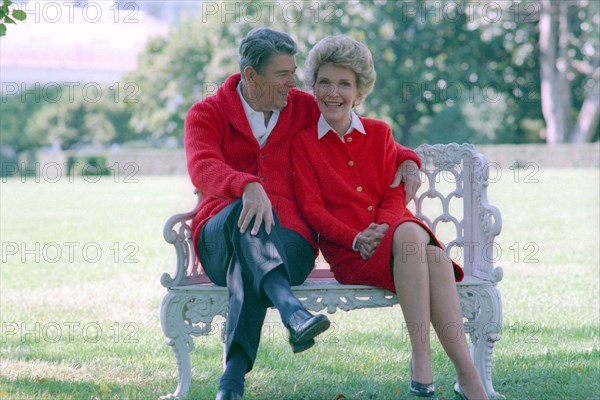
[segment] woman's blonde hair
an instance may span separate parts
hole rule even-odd
[[[355,73],[357,80],[357,88],[364,98],[372,91],[376,79],[376,75],[372,55],[370,51],[364,44],[353,39],[345,35],[328,36],[320,41],[309,51],[303,70],[305,85],[314,91],[318,71],[321,65],[328,64],[350,68]]]

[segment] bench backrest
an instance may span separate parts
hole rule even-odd
[[[495,248],[494,239],[500,232],[502,223],[500,212],[487,202],[488,166],[485,156],[476,152],[472,145],[451,143],[446,145],[422,145],[415,149],[422,162],[421,170],[423,182],[411,206],[416,216],[426,222],[446,247],[446,252],[464,268],[465,277],[471,276],[494,282],[501,280],[500,269],[494,269]],[[165,272],[161,278],[162,286],[169,287],[211,282],[204,273],[194,251],[191,229],[191,222],[201,201],[201,194],[197,192],[198,202],[194,210],[171,217],[165,224],[163,232],[165,240],[175,246],[177,258],[177,265],[174,277]],[[315,270],[308,279],[332,279],[332,274],[327,270]]]
[[[453,143],[445,145],[422,145],[415,149],[422,162],[421,171],[425,178],[421,188],[415,199],[415,215],[424,221],[446,246],[446,252],[464,268],[465,277],[471,276],[494,282],[501,280],[500,269],[496,270],[493,265],[497,254],[494,239],[501,231],[502,224],[501,215],[498,209],[488,203],[487,194],[489,168],[486,158],[481,154],[476,152],[471,144],[458,145]]]

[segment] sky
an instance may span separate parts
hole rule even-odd
[[[27,11],[27,21],[8,26],[7,36],[0,38],[0,81],[3,89],[24,85],[70,82],[113,84],[125,73],[136,68],[138,55],[152,36],[165,36],[168,31],[168,23],[153,17],[142,10],[138,3],[132,2],[121,4],[121,8],[117,8],[112,1],[85,2],[73,1],[32,1],[15,6]]]

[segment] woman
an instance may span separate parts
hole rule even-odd
[[[389,126],[381,121],[359,117],[351,110],[371,92],[376,78],[371,53],[363,44],[345,36],[323,38],[309,53],[304,71],[307,87],[312,88],[321,113],[318,124],[298,134],[292,148],[296,196],[305,219],[320,236],[320,248],[338,281],[347,284],[364,284],[381,287],[396,293],[408,328],[412,349],[410,368],[410,394],[431,398],[434,394],[431,364],[429,326],[432,322],[446,353],[456,366],[459,395],[471,399],[488,399],[469,353],[464,332],[460,332],[459,338],[442,336],[445,326],[464,326],[455,283],[463,277],[462,269],[449,260],[432,232],[407,209],[404,188],[390,189],[395,171],[388,167],[396,157],[396,148]]]

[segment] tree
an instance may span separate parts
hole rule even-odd
[[[41,107],[43,103],[30,94],[26,96],[21,92],[10,94],[3,93],[0,105],[1,114],[0,123],[0,147],[10,148],[12,152],[17,154],[34,148],[44,146],[47,142],[45,134],[40,132],[36,135],[32,135],[27,131],[25,126],[27,121],[31,120],[32,117]]]
[[[103,87],[98,87],[98,93],[92,97],[86,97],[83,91],[69,91],[68,87],[56,86],[57,95],[46,94],[48,99],[28,118],[24,129],[20,126],[19,133],[25,132],[24,136],[37,141],[33,143],[38,146],[49,145],[57,146],[63,150],[71,149],[75,146],[81,144],[107,145],[111,143],[126,141],[132,137],[129,121],[131,115],[125,104],[116,102],[109,94],[111,88]]]
[[[367,43],[374,56],[378,79],[374,93],[367,98],[366,105],[370,113],[388,121],[400,142],[413,146],[423,142],[469,141],[475,143],[500,143],[529,141],[533,135],[519,122],[525,119],[542,121],[535,93],[539,76],[535,58],[515,56],[524,46],[516,45],[510,37],[516,37],[525,42],[531,41],[534,24],[521,21],[506,23],[506,19],[514,19],[504,3],[493,2],[497,16],[492,13],[486,3],[463,1],[433,1],[411,2],[380,1],[375,3],[337,3],[343,12],[342,21],[343,32]],[[505,119],[489,118],[485,135],[475,130],[479,117],[475,109],[481,112],[485,109],[486,116],[501,111]],[[447,121],[452,118],[453,130],[449,131]],[[517,64],[515,59],[526,59]]]
[[[340,1],[327,3],[317,13],[311,3],[303,3],[308,16],[319,15],[321,20],[306,18],[303,23],[286,24],[283,28],[297,38],[301,48],[307,52],[318,39],[327,35],[343,33],[365,42],[372,51],[378,76],[374,92],[367,99],[360,111],[385,120],[391,125],[397,140],[411,147],[426,142],[468,141],[474,143],[514,143],[539,141],[539,130],[544,122],[539,106],[539,71],[535,46],[537,21],[518,15],[522,10],[510,9],[511,3],[498,2],[442,1],[402,2],[381,0],[376,2]]]
[[[548,143],[577,142],[592,141],[598,134],[598,125],[600,118],[600,92],[598,85],[600,81],[599,16],[599,7],[597,1],[571,1],[557,2],[549,0],[541,0],[541,12],[539,26],[540,38],[539,42],[542,80],[541,85],[541,101],[544,118],[546,122],[546,139]],[[573,93],[574,85],[579,92],[584,92],[580,104],[574,104]]]
[[[7,31],[7,24],[16,24],[16,21],[26,21],[26,15],[25,11],[11,7],[13,1],[7,0],[3,0],[2,4],[0,7],[0,36],[5,36]]]

